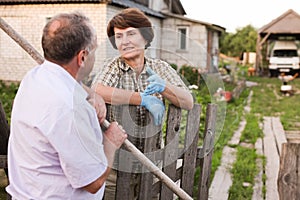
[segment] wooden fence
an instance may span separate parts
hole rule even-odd
[[[217,107],[214,103],[207,106],[205,122],[202,123],[205,128],[202,138],[199,138],[200,132],[200,121],[201,107],[199,104],[195,104],[192,110],[182,115],[182,110],[172,105],[169,105],[166,122],[166,130],[152,137],[146,137],[141,150],[147,154],[152,152],[156,152],[153,162],[162,165],[163,172],[170,177],[173,181],[178,183],[182,189],[195,199],[204,200],[208,199],[208,193],[210,180],[211,162],[213,152]],[[174,193],[164,184],[160,181],[152,181],[156,178],[152,174],[143,172],[139,174],[129,171],[137,167],[132,164],[134,159],[124,153],[119,155],[119,159],[117,163],[122,163],[118,168],[124,167],[124,162],[127,162],[126,169],[118,170],[117,174],[116,199],[128,200],[132,199],[133,194],[132,187],[137,188],[138,188],[138,197],[143,200],[152,199],[152,197],[157,197],[162,200],[166,200],[173,199]],[[164,142],[165,146],[161,152],[156,146],[157,139],[160,135],[164,136]],[[134,118],[134,116],[123,118],[122,125],[126,130],[132,130],[127,126],[132,126],[132,122],[126,122],[126,119]],[[198,186],[195,187],[195,178],[196,170],[199,170]],[[149,135],[154,130],[153,127],[147,127],[150,131]],[[182,131],[182,126],[187,127]],[[139,179],[133,183],[132,183],[134,179]],[[134,187],[133,184],[139,185]]]

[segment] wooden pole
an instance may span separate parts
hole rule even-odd
[[[39,64],[43,63],[44,59],[39,53],[39,52],[32,47],[24,38],[20,35],[8,24],[0,17],[0,27],[3,31],[7,33],[8,37],[9,36],[25,50],[35,61]]]
[[[181,198],[185,200],[193,200],[193,198],[188,195],[185,191],[178,186],[166,175],[155,165],[139,150],[127,139],[124,142],[125,147],[143,164],[147,167],[149,171],[153,173],[155,175],[164,183],[176,194]],[[40,64],[44,61],[43,57],[20,35],[16,32],[3,20],[2,20],[0,16],[0,27],[11,37],[27,52],[28,52],[30,56]],[[106,127],[109,127],[110,123],[106,121],[102,124]]]

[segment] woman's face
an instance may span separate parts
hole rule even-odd
[[[115,43],[121,55],[124,59],[130,59],[135,58],[139,56],[144,56],[145,44],[146,46],[147,42],[143,37],[138,29],[131,27],[124,29],[120,29],[115,27],[114,29],[115,35]]]

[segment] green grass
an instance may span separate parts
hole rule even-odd
[[[236,200],[240,200],[238,199],[244,200],[251,199],[253,191],[254,179],[258,171],[256,164],[256,159],[262,159],[262,155],[258,155],[253,147],[249,148],[237,146],[237,157],[235,162],[231,171],[233,179],[233,183],[229,191],[229,199]],[[254,145],[258,138],[263,137],[263,133],[259,126],[259,118],[252,113],[248,113],[245,117],[247,123],[241,135],[240,142],[244,144],[250,144]],[[244,186],[243,183],[249,183],[249,186]]]
[[[258,82],[259,86],[253,88],[253,96],[251,106],[252,112],[260,115],[261,116],[279,116],[283,125],[285,130],[295,130],[293,129],[299,130],[298,124],[294,122],[299,122],[300,117],[300,113],[298,108],[300,108],[299,94],[300,90],[300,78],[295,79],[290,83],[296,91],[295,95],[289,96],[285,96],[280,93],[281,80],[274,78],[260,77],[256,77],[252,79]]]
[[[233,181],[232,185],[229,190],[229,195],[228,199],[231,200],[251,200],[252,198],[253,189],[252,187],[254,184],[254,178],[257,172],[256,162],[257,156],[255,149],[251,148],[247,148],[239,146],[238,148],[237,146],[237,160],[234,164],[232,169],[231,172],[233,175]],[[245,185],[243,184],[248,183],[249,185]]]

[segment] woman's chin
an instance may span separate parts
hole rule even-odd
[[[135,51],[136,52],[128,52],[124,53],[120,56],[122,56],[122,58],[127,59],[132,59],[138,57],[140,54],[139,53]]]

